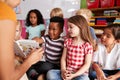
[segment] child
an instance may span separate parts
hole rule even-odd
[[[60,38],[60,34],[63,32],[64,20],[64,19],[60,17],[52,17],[50,20],[49,29],[48,33],[49,33],[48,35],[44,36],[41,38],[34,38],[34,40],[35,40],[40,43],[40,44],[45,43],[45,51],[44,55],[45,57],[45,61],[40,61],[32,66],[29,70],[29,71],[27,72],[32,74],[28,75],[29,76],[33,79],[35,79],[33,80],[37,79],[38,75],[45,74],[46,74],[47,71],[51,69],[60,69],[60,61],[63,49],[63,46],[64,40],[61,36]],[[32,71],[34,69],[38,72],[36,73],[31,73],[31,69]]]
[[[15,41],[22,39],[21,38],[22,27],[20,25],[20,21],[17,21],[16,31],[15,36]],[[15,55],[16,61],[15,59],[16,63],[20,64],[18,63],[24,61],[19,57],[20,56]],[[18,61],[19,61],[20,62],[18,62]]]
[[[50,13],[50,18],[55,17],[55,16],[62,17],[63,19],[64,15],[63,17],[63,12],[61,8],[55,7],[57,8],[53,8]],[[50,22],[49,23],[49,19],[47,22],[47,26],[46,29],[45,34],[49,34],[48,33],[49,26],[48,26]],[[66,34],[65,27],[63,27],[63,34],[62,32],[61,36],[65,36]]]
[[[60,74],[60,70],[52,70],[48,71],[47,76],[47,80],[63,80],[61,79],[66,80],[89,80],[88,75],[88,70],[90,66],[92,58],[93,50],[93,46],[92,48],[93,42],[93,40],[90,33],[87,21],[86,20],[83,16],[79,15],[75,15],[77,16],[70,17],[68,20],[68,33],[70,37],[65,40],[64,44],[64,48],[61,60],[61,77]]]
[[[61,8],[56,8],[58,7],[54,8],[53,8],[50,13],[50,17],[58,16],[63,18],[64,16],[63,17],[63,12]]]
[[[92,17],[92,13],[91,10],[87,9],[86,9],[82,8],[84,9],[79,9],[76,13],[76,15],[80,15],[84,16],[88,23],[90,22],[90,18]],[[89,26],[90,30],[90,31],[95,42],[97,41],[97,38],[94,31],[94,28],[90,27]]]
[[[98,44],[98,50],[94,53],[93,62],[97,63],[99,66],[99,68],[101,68],[105,75],[107,80],[120,80],[120,44],[117,42],[116,42],[119,38],[120,40],[120,25],[118,24],[112,24],[110,25],[104,29],[104,31],[101,37],[101,43]],[[97,77],[95,76],[99,76],[101,75],[96,75],[96,72],[94,71],[90,73],[90,76],[91,80],[93,80]]]
[[[20,25],[20,21],[17,21],[17,25],[16,30],[15,40],[23,39],[22,38],[21,34],[22,30],[22,26]]]
[[[31,39],[35,37],[39,37],[39,38],[44,35],[45,29],[43,17],[41,13],[36,9],[32,9],[34,10],[30,10],[27,15],[26,22],[27,29],[26,30],[27,34],[26,35],[26,39]]]

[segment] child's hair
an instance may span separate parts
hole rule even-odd
[[[37,18],[37,25],[42,24],[44,24],[44,20],[42,15],[40,11],[36,9],[32,9],[34,10],[30,10],[27,15],[26,20],[26,26],[29,26],[33,24],[30,22],[30,15],[32,12],[36,14]]]
[[[61,17],[56,16],[51,18],[50,19],[50,23],[53,22],[57,22],[60,28],[63,29],[64,23],[64,19]]]
[[[111,30],[113,35],[115,39],[116,40],[120,39],[120,24],[112,24],[108,25],[105,29],[106,29],[106,28]]]
[[[69,22],[79,27],[80,31],[80,35],[83,41],[84,40],[86,42],[88,42],[93,45],[94,48],[94,44],[93,39],[91,36],[90,30],[89,29],[88,24],[86,20],[83,16],[79,15],[76,15],[71,17],[68,19],[68,23]]]
[[[61,8],[53,8],[50,13],[50,17],[58,16],[63,18],[63,13]]]
[[[86,8],[82,8],[82,9],[77,10],[76,15],[80,15],[85,14],[88,20],[89,19],[92,17],[92,11]]]

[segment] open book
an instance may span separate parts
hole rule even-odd
[[[33,40],[18,40],[14,42],[14,51],[16,55],[21,57],[26,58],[29,53],[30,53],[32,49],[35,49],[40,47],[38,42],[37,42]]]

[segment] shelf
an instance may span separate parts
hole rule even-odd
[[[98,11],[103,10],[109,10],[116,9],[120,9],[120,6],[115,6],[117,7],[113,7],[103,8],[95,8],[90,10],[93,11],[97,11],[100,10]]]
[[[106,25],[93,25],[92,27],[102,28],[103,26],[103,28],[108,26]]]
[[[94,33],[97,35],[102,35],[102,33]]]
[[[120,16],[94,16],[91,18],[120,18]]]
[[[96,29],[94,30],[96,35],[99,36],[97,35],[102,35],[103,34],[103,30],[99,29]]]
[[[100,37],[103,31],[100,30],[103,30],[106,26],[107,28],[107,24],[110,24],[114,22],[115,19],[116,21],[116,18],[120,18],[120,6],[116,6],[114,7],[102,8],[98,8],[94,9],[96,8],[92,9],[91,10],[94,16],[92,17],[93,21],[93,22],[95,25],[89,25],[95,29],[98,29],[96,30],[95,31],[95,32],[98,38]],[[97,20],[99,20],[96,18],[105,18],[105,21],[108,22],[104,25],[96,25],[97,24]],[[116,10],[118,13],[118,15],[115,14],[115,17],[114,15],[110,13],[109,15],[104,15],[104,11],[111,11],[112,10]],[[111,16],[109,16],[110,14]],[[112,16],[112,15],[113,15],[114,16]],[[91,22],[92,22],[92,21],[91,20]]]

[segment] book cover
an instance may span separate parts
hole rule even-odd
[[[16,55],[21,57],[26,58],[29,53],[30,53],[32,49],[36,49],[40,47],[38,42],[37,42],[33,40],[18,40],[14,42],[14,51]]]

